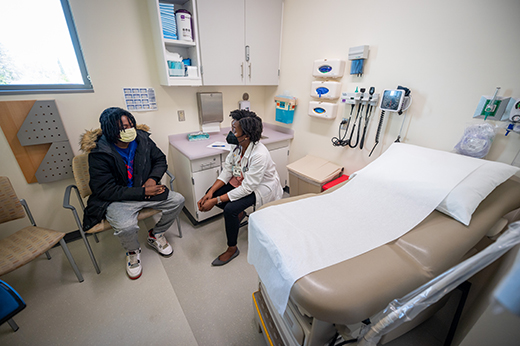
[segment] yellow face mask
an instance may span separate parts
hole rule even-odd
[[[123,142],[128,143],[134,141],[137,136],[136,129],[134,128],[128,128],[130,129],[122,130],[120,132],[120,140]]]

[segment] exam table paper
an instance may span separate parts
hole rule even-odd
[[[334,192],[267,208],[257,211],[250,216],[248,260],[255,268],[278,312],[283,315],[287,304],[291,288],[295,281],[310,273],[357,256],[397,239],[412,229],[431,213],[456,185],[486,161],[455,154],[396,142],[379,158],[355,174],[348,183]]]

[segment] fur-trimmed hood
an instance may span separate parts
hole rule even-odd
[[[102,130],[99,128],[91,130],[86,130],[80,137],[80,148],[83,152],[88,153],[95,148],[96,148],[98,139],[102,134]],[[143,124],[139,124],[135,126],[137,130],[141,130],[147,132],[151,131],[148,125]]]

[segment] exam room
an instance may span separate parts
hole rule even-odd
[[[154,142],[169,157],[171,153],[168,136],[200,131],[196,92],[222,92],[224,119],[220,127],[231,127],[229,112],[237,108],[244,93],[249,93],[250,108],[265,122],[293,131],[288,162],[294,162],[309,154],[345,167],[345,174],[351,174],[372,162],[391,146],[401,128],[403,116],[388,113],[379,144],[369,158],[376,132],[379,110],[374,109],[365,150],[332,146],[331,138],[338,135],[338,127],[346,107],[338,102],[338,115],[333,120],[310,117],[308,111],[314,61],[321,59],[341,59],[347,62],[344,76],[340,79],[342,92],[353,92],[358,88],[395,89],[399,85],[410,88],[413,102],[407,112],[401,136],[402,142],[444,151],[452,151],[468,125],[478,121],[472,119],[481,96],[491,97],[499,85],[501,97],[520,98],[519,46],[512,43],[520,29],[518,1],[440,1],[420,4],[415,1],[376,2],[284,0],[279,86],[163,86],[160,82],[148,4],[142,0],[90,1],[69,0],[87,68],[94,88],[94,93],[74,93],[2,95],[0,101],[55,100],[74,154],[79,155],[79,138],[85,131],[99,127],[99,116],[106,107],[124,107],[123,87],[143,87],[155,89],[158,110],[148,112],[133,112],[138,124],[149,125]],[[69,247],[85,280],[79,284],[61,249],[51,249],[52,260],[48,261],[42,256],[27,265],[1,277],[20,293],[28,306],[14,318],[21,328],[14,334],[6,323],[0,327],[0,343],[8,345],[42,344],[46,345],[142,343],[188,345],[265,345],[264,337],[257,330],[251,296],[258,286],[256,270],[247,261],[248,233],[245,227],[239,235],[240,257],[222,268],[211,267],[210,263],[224,245],[223,219],[218,217],[195,227],[183,212],[180,218],[184,238],[177,238],[176,224],[166,233],[175,251],[173,257],[166,260],[145,252],[143,276],[136,282],[127,279],[123,267],[124,257],[110,231],[99,234],[100,243],[92,243],[102,271],[96,273],[81,241],[72,241]],[[0,175],[8,176],[19,198],[26,199],[39,226],[66,232],[78,230],[72,214],[62,206],[65,188],[74,182],[71,178],[50,183],[27,183],[3,130],[0,139]],[[477,297],[470,296],[452,344],[470,345],[476,325],[486,335],[502,335],[506,343],[518,339],[520,320],[514,315],[488,316],[490,288],[484,288]],[[511,164],[520,149],[520,135],[499,130],[485,159]],[[441,345],[453,314],[448,313],[447,322],[438,320],[406,343],[394,345]],[[275,121],[275,96],[286,94],[298,98],[293,123],[286,124]],[[348,48],[368,44],[369,50],[362,77],[349,75]],[[1,225],[2,238],[28,225],[26,218]],[[185,121],[179,121],[178,110],[185,110]],[[499,278],[484,277],[482,281],[498,282]],[[502,265],[493,268],[501,275],[505,270]],[[169,161],[169,168],[174,175],[178,169]],[[513,261],[508,254],[504,263]]]

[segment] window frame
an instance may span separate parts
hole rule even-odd
[[[37,94],[60,93],[73,93],[94,92],[90,77],[88,73],[73,18],[71,8],[68,0],[60,0],[63,12],[65,18],[76,57],[83,80],[83,84],[27,84],[5,85],[0,85],[0,95],[19,94]]]

